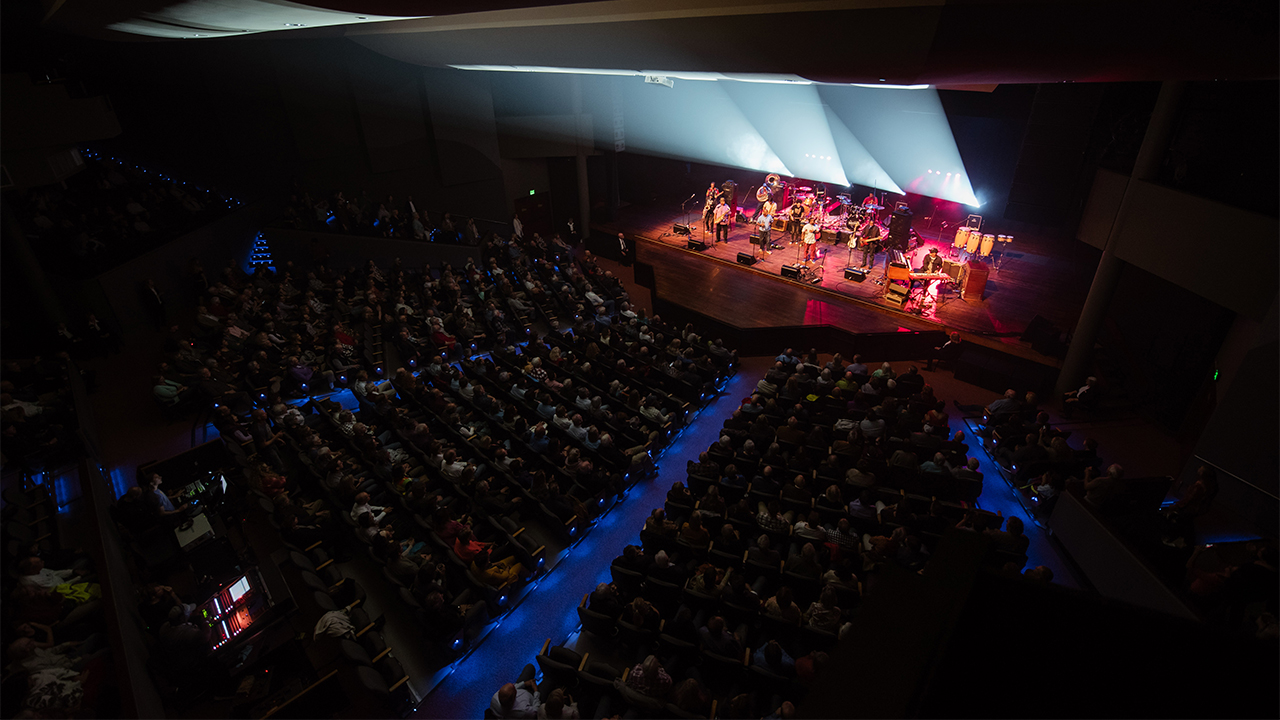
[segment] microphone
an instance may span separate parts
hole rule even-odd
[[[695,192],[694,194],[690,196],[689,200],[695,199],[696,198],[698,194]]]

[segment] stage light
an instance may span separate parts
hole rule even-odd
[[[728,86],[749,87],[742,83],[679,83],[670,89],[651,85],[615,86],[626,120],[627,146],[650,154],[786,175],[794,174],[726,91]],[[781,91],[804,88],[756,85],[751,87],[767,87]],[[603,106],[596,110],[602,116],[612,116],[612,100],[607,114]]]
[[[825,158],[838,156],[839,150],[832,136],[821,101],[815,86],[798,86],[724,82],[716,84],[733,102],[793,176],[843,186],[850,184],[842,167],[833,167]]]
[[[962,179],[957,183],[947,183],[925,176],[918,176],[918,167],[925,162],[942,161],[947,165],[964,167],[936,90],[929,89],[909,90],[878,87],[872,89],[823,85],[816,89],[826,103],[856,137],[869,149],[877,162],[893,180],[906,186],[908,191],[973,206],[978,203],[967,181]]]

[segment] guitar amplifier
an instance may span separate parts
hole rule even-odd
[[[943,259],[942,272],[949,276],[952,280],[961,281],[964,275],[964,264],[959,262]]]
[[[772,222],[772,230],[775,231],[780,232],[785,230],[787,221],[786,219],[778,216],[775,216]]]
[[[851,267],[844,268],[844,279],[860,283],[866,281],[867,273],[864,269]]]
[[[749,243],[753,245],[762,246],[763,244],[763,237],[758,234],[751,234],[749,237]]]

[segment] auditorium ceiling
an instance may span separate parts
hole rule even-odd
[[[796,75],[815,82],[913,84],[979,87],[1005,83],[1244,79],[1269,79],[1278,77],[1280,11],[1275,2],[1232,0],[1208,2],[1082,2],[1078,0],[628,0],[554,3],[542,0],[314,0],[305,3],[270,0],[46,0],[43,25],[50,30],[123,41],[226,42],[225,38],[249,38],[269,32],[276,37],[310,38],[344,36],[392,58],[426,66],[476,65]]]

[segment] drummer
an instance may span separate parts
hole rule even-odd
[[[875,206],[879,204],[878,200],[875,195],[873,191],[869,191],[869,193],[862,202],[862,206],[865,207]]]

